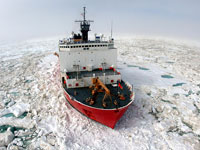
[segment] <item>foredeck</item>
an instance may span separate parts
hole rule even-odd
[[[117,108],[115,109],[125,106],[131,102],[131,97],[132,91],[130,91],[129,87],[126,85],[124,81],[120,81],[122,82],[120,83],[123,88],[124,89],[120,89],[118,86],[114,87],[110,84],[105,86],[109,89],[111,93],[112,103],[108,97],[105,101],[107,105],[108,106],[104,108],[102,105],[102,99],[103,99],[105,94],[104,92],[98,93],[97,97],[94,104],[92,105],[89,104],[89,102],[86,102],[87,97],[88,98],[92,98],[91,90],[87,87],[81,88],[71,88],[69,89],[65,88],[66,92],[73,97],[78,101],[86,105],[97,108],[106,109],[112,109]],[[118,97],[118,93],[119,91],[121,95],[122,93],[125,98],[125,100],[120,100],[120,98]],[[116,100],[118,104],[119,105],[114,105],[114,101]]]

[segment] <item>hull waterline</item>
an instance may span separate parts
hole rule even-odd
[[[68,102],[77,110],[84,115],[91,119],[96,121],[113,129],[118,121],[123,115],[126,111],[132,102],[133,102],[134,97],[133,93],[131,98],[132,99],[131,102],[126,105],[126,106],[118,108],[119,109],[106,109],[96,108],[86,105],[82,103],[81,103],[74,98],[73,98],[68,94],[64,88],[63,87],[65,97]]]

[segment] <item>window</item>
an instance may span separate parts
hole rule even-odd
[[[89,48],[83,48],[83,50],[89,50]]]

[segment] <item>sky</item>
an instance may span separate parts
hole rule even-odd
[[[94,20],[94,23],[91,23],[91,34],[98,33],[102,33],[109,34],[111,29],[111,22],[113,22],[113,36],[128,36],[143,35],[181,38],[200,41],[200,0],[0,0],[0,40],[17,40],[21,39],[23,40],[42,37],[50,37],[62,35],[68,36],[72,31],[79,32],[79,24],[74,22],[76,20],[82,19],[81,14],[83,10],[83,6],[86,6],[87,12],[86,17],[91,20]]]

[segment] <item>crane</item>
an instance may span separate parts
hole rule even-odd
[[[102,81],[97,77],[98,78],[94,78],[90,79],[92,80],[92,86],[90,86],[90,89],[92,89],[92,93],[91,91],[93,97],[91,98],[89,98],[85,101],[90,101],[90,105],[93,105],[97,97],[98,93],[103,92],[105,92],[105,94],[102,100],[102,104],[104,108],[107,106],[105,100],[105,99],[109,98],[112,104],[112,100],[110,91]]]

